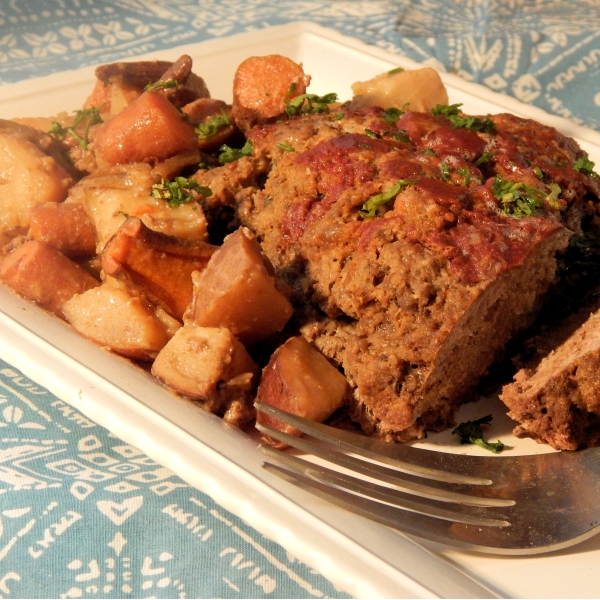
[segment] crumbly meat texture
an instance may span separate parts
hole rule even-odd
[[[513,382],[503,387],[501,399],[509,408],[509,415],[520,423],[513,432],[519,437],[530,437],[541,443],[546,443],[558,450],[576,450],[596,445],[600,439],[600,336],[600,309],[596,301],[595,311],[590,314],[590,309],[584,310],[570,317],[558,326],[537,337],[534,342],[538,351],[528,365],[518,371]]]
[[[451,424],[456,405],[471,398],[475,386],[513,334],[531,324],[541,300],[556,275],[556,253],[566,246],[570,230],[595,209],[596,190],[585,175],[571,168],[554,173],[553,164],[572,165],[582,154],[578,147],[555,131],[502,114],[493,118],[492,132],[479,132],[453,125],[446,117],[407,111],[395,123],[385,111],[375,108],[359,111],[341,107],[333,113],[305,115],[280,123],[254,127],[247,135],[253,146],[252,155],[223,167],[195,174],[199,182],[217,191],[209,201],[213,208],[227,203],[241,223],[254,230],[278,277],[292,289],[296,328],[344,372],[353,391],[345,410],[368,433],[387,440],[403,441],[423,437],[427,429],[439,430]],[[515,182],[524,182],[550,194],[552,182],[572,191],[558,203],[544,203],[533,217],[518,218],[504,213],[492,187],[496,174]],[[391,196],[371,217],[360,213],[366,201],[385,193]],[[525,130],[525,140],[544,136],[544,154],[529,150],[519,135]],[[511,161],[519,167],[511,174]]]

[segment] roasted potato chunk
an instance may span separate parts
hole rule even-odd
[[[195,200],[171,208],[165,200],[151,196],[152,187],[160,182],[160,176],[149,164],[141,163],[129,165],[116,166],[100,170],[84,178],[70,190],[67,202],[79,203],[83,205],[96,230],[97,253],[101,252],[108,241],[129,216],[138,216],[150,229],[185,239],[203,240],[207,239],[207,222],[201,207]]]
[[[65,199],[69,188],[74,182],[71,176],[50,156],[46,154],[17,130],[13,130],[0,127],[0,184],[0,234],[19,228],[26,229],[29,225],[30,210],[35,205],[47,202],[59,202]]]
[[[203,271],[192,276],[194,289],[191,302],[184,314],[184,322],[205,327],[226,327],[245,344],[253,344],[282,329],[293,313],[291,302],[277,289],[274,277],[269,273],[254,234],[248,228],[240,228],[235,232],[226,237],[222,246],[217,249]]]
[[[422,112],[428,112],[438,104],[448,104],[448,95],[445,87],[437,71],[429,66],[419,69],[411,70],[395,69],[378,75],[372,79],[364,82],[357,82],[352,85],[354,96],[351,103],[354,108],[365,108],[371,106],[378,106],[382,108],[401,108],[405,105],[407,110]]]
[[[232,403],[239,403],[250,407],[253,380],[259,369],[241,343],[225,328],[203,327],[187,324],[176,332],[174,336],[158,355],[152,366],[152,373],[179,394],[197,400],[209,411],[223,416],[227,411],[237,412]],[[238,414],[252,415],[252,411],[247,411]]]
[[[257,398],[260,402],[279,408],[287,412],[315,421],[322,422],[341,406],[347,389],[346,379],[319,351],[312,347],[305,338],[298,336],[290,338],[274,352],[268,364],[263,371],[258,389]],[[259,411],[257,415],[257,422],[293,435],[300,435],[299,431]],[[267,437],[267,442],[280,447],[281,443]]]
[[[157,316],[155,307],[124,289],[119,289],[109,284],[104,284],[99,287],[73,297],[62,306],[66,320],[81,334],[93,342],[114,352],[130,358],[142,360],[152,360],[169,340],[171,332],[165,321]]]

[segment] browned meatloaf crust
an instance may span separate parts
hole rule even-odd
[[[530,324],[556,273],[555,254],[566,245],[570,231],[579,229],[582,216],[593,213],[598,189],[592,180],[570,167],[583,154],[576,144],[554,130],[510,115],[495,116],[484,132],[454,125],[446,117],[406,111],[395,123],[385,111],[375,108],[359,111],[343,107],[333,113],[304,115],[280,123],[257,126],[247,134],[253,145],[252,154],[228,165],[197,173],[196,178],[213,189],[212,208],[225,203],[234,208],[239,222],[255,231],[277,274],[293,291],[297,328],[345,373],[353,391],[345,409],[369,433],[390,441],[424,437],[426,429],[440,429],[451,424],[455,406],[468,399],[499,351],[514,334]],[[555,182],[565,191],[558,202],[543,204],[534,215],[520,218],[505,213],[493,187],[495,175],[549,192]],[[392,190],[401,181],[400,190],[371,217],[360,214],[365,201]]]
[[[518,371],[513,382],[503,387],[501,398],[510,410],[509,416],[520,423],[513,432],[519,437],[530,437],[541,443],[546,443],[559,450],[575,450],[595,445],[600,438],[600,307],[590,314],[589,309],[572,316],[556,327],[537,337],[534,341],[537,352],[528,365]]]

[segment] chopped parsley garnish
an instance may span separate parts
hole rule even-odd
[[[154,91],[167,88],[173,88],[178,86],[178,81],[174,79],[169,79],[171,80],[160,81],[146,85],[144,89],[148,91]]]
[[[302,94],[291,100],[286,100],[286,112],[289,117],[301,114],[316,113],[326,113],[329,109],[328,105],[337,101],[337,93],[332,93],[321,96],[314,94],[305,93],[307,94]]]
[[[586,157],[581,157],[574,163],[573,168],[576,170],[586,175],[592,176],[600,179],[600,175],[593,170],[595,165],[595,163]]]
[[[534,167],[533,170],[537,177],[541,180],[543,180],[544,176],[543,172],[542,171],[539,167]]]
[[[385,132],[387,133],[393,138],[398,141],[400,141],[411,144],[412,143],[406,131],[404,130],[398,130],[400,131],[390,132]]]
[[[405,71],[405,69],[401,67],[397,67],[392,69],[387,72],[388,75],[392,75],[397,73]]]
[[[232,148],[225,144],[220,147],[220,152],[218,160],[221,165],[235,161],[243,157],[251,154],[253,149],[251,140],[247,140],[243,147],[239,149]]]
[[[74,111],[75,117],[71,126],[67,127],[63,127],[60,123],[54,121],[51,126],[49,133],[58,139],[63,139],[67,134],[71,135],[84,150],[87,150],[89,130],[91,126],[103,122],[103,120],[100,115],[100,108],[96,107],[89,107],[91,108]],[[78,127],[83,127],[81,134],[77,132]]]
[[[189,202],[195,198],[194,193],[207,197],[213,194],[210,188],[200,185],[194,180],[179,176],[171,182],[161,177],[161,182],[153,185],[150,193],[150,197],[166,200],[170,208],[175,208],[181,205]]]
[[[427,148],[423,150],[423,154],[430,156],[436,156],[435,152],[434,150],[430,148]]]
[[[376,210],[391,200],[395,198],[398,193],[407,186],[416,183],[416,180],[402,179],[397,182],[389,191],[374,196],[365,202],[359,212],[360,215],[364,218],[371,218],[376,216]]]
[[[447,182],[451,181],[450,180],[450,168],[448,164],[446,163],[440,163],[440,168],[443,180]]]
[[[495,125],[489,117],[483,117],[483,118],[472,116],[460,115],[462,103],[447,105],[438,104],[431,110],[431,114],[435,116],[444,116],[449,120],[454,128],[464,128],[475,131],[487,133],[491,133],[495,131]]]
[[[474,164],[475,166],[479,166],[485,164],[491,160],[496,154],[497,153],[490,153],[486,152],[483,154],[476,160]]]
[[[560,187],[554,183],[550,184],[551,191],[548,193],[540,189],[521,182],[514,182],[503,179],[501,176],[497,175],[494,180],[492,191],[495,197],[501,202],[504,213],[519,218],[535,215],[537,208],[541,206],[544,202],[548,202],[552,208],[560,209],[561,207],[558,201],[558,196],[561,192]]]
[[[451,433],[459,436],[461,444],[474,444],[479,446],[494,453],[498,453],[504,449],[504,444],[500,441],[493,443],[484,442],[481,425],[489,424],[493,418],[491,414],[476,420],[464,422],[458,425]]]
[[[390,107],[385,110],[385,115],[383,118],[384,121],[390,124],[395,124],[405,112],[395,107]]]
[[[468,187],[470,183],[471,179],[471,174],[469,169],[467,165],[463,167],[455,169],[463,178],[464,185]]]
[[[291,146],[287,144],[281,143],[279,143],[275,146],[285,151],[292,152],[296,150]]]
[[[220,115],[215,116],[195,126],[195,130],[198,136],[203,140],[205,140],[215,136],[220,131],[224,128],[230,126],[231,122],[226,112],[222,110]]]
[[[369,129],[365,129],[365,135],[374,139],[378,139],[376,138],[378,137],[376,133]]]

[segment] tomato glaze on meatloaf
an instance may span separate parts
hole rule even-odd
[[[194,178],[214,190],[207,211],[226,205],[234,210],[238,222],[254,230],[278,278],[291,288],[295,314],[293,326],[346,375],[351,391],[345,405],[346,414],[369,434],[393,442],[424,437],[426,430],[440,430],[451,424],[455,407],[473,397],[474,388],[509,339],[533,322],[541,300],[556,276],[556,253],[564,248],[572,231],[579,231],[584,218],[593,217],[600,188],[588,177],[571,166],[584,154],[576,144],[549,127],[508,115],[488,117],[460,126],[442,114],[407,112],[394,115],[377,107],[359,110],[344,106],[324,114],[308,114],[254,127],[247,134],[253,152],[235,162],[209,170],[200,170]],[[507,189],[514,184],[539,191],[537,205],[522,215]]]

